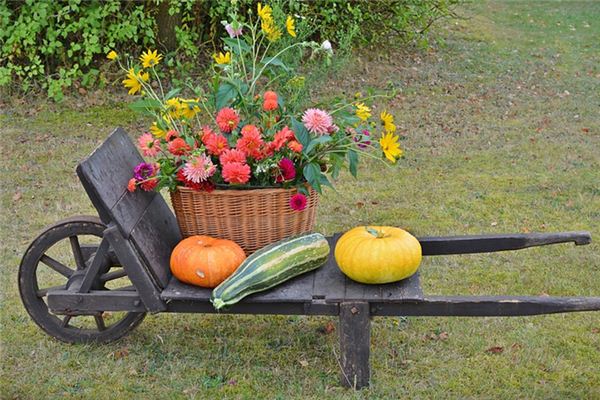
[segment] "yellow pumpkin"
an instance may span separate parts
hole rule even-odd
[[[380,226],[361,226],[350,230],[340,237],[336,245],[334,254],[337,263],[341,271],[350,278],[358,282],[369,284],[381,284],[395,282],[406,278],[414,274],[417,270],[422,258],[422,251],[419,241],[409,233],[399,228]]]

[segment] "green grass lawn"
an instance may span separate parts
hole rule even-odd
[[[578,230],[589,230],[597,241],[586,247],[562,245],[489,255],[425,258],[420,271],[426,294],[600,295],[600,112],[600,2],[517,2],[468,3],[461,12],[470,18],[436,28],[446,44],[430,51],[402,53],[384,48],[361,54],[331,86],[347,93],[391,84],[400,90],[390,107],[404,136],[405,159],[392,169],[370,161],[362,164],[359,181],[345,175],[321,200],[317,230],[328,234],[366,223],[402,226],[419,235],[431,235]],[[133,333],[118,342],[106,345],[65,345],[47,336],[31,322],[17,295],[17,267],[28,244],[44,226],[64,217],[95,212],[76,178],[74,167],[119,124],[137,135],[146,125],[119,103],[92,104],[84,98],[59,107],[26,100],[0,113],[2,144],[1,228],[3,278],[0,282],[1,397],[25,399],[52,398],[275,398],[473,398],[600,399],[600,312],[519,318],[374,318],[372,340],[372,387],[357,393],[338,387],[337,334],[323,329],[334,318],[178,315],[150,315]],[[487,351],[501,346],[501,353]]]

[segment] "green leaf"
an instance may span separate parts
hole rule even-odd
[[[223,41],[234,53],[240,55],[240,54],[249,53],[251,50],[250,46],[243,40],[241,38],[238,43],[238,39],[232,38],[224,38]]]
[[[331,136],[327,135],[324,135],[312,140],[311,140],[309,144],[304,149],[304,154],[310,154],[313,149],[318,145],[326,143],[332,140]]]
[[[151,111],[162,108],[162,104],[160,101],[152,99],[142,99],[128,105],[129,108],[134,111],[143,115],[152,115]]]
[[[275,57],[271,57],[264,60],[263,64],[266,66],[267,65],[272,66],[276,66],[280,67],[286,71],[286,72],[290,70],[289,69],[279,58]]]
[[[217,111],[228,105],[236,96],[237,91],[235,87],[228,83],[223,83],[218,88],[215,100],[215,104]]]
[[[347,155],[349,163],[349,169],[351,174],[356,178],[358,173],[357,169],[358,165],[358,156],[357,152],[353,149],[350,149]]]
[[[181,89],[179,88],[174,88],[168,92],[165,97],[165,100],[171,99],[172,98],[179,94],[181,91]]]
[[[316,191],[320,194],[322,193],[321,186],[321,177],[322,173],[318,164],[313,162],[306,165],[303,169],[303,174],[305,178],[309,184]]]
[[[292,130],[294,131],[296,139],[302,144],[303,148],[306,148],[309,144],[311,139],[309,133],[301,122],[292,117],[291,120],[292,126]]]

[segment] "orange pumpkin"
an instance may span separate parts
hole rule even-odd
[[[190,284],[209,288],[213,288],[217,286],[235,271],[240,264],[245,260],[246,256],[242,248],[234,242],[230,240],[213,238],[208,236],[195,235],[187,238],[178,243],[171,254],[170,263],[170,267],[173,274],[176,278],[182,282]]]

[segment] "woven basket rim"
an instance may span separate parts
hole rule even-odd
[[[216,189],[210,192],[204,191],[198,191],[191,188],[184,187],[179,185],[176,190],[177,191],[207,195],[219,195],[242,196],[260,195],[265,194],[278,193],[293,192],[298,190],[294,187],[290,188],[269,188],[227,189]]]

